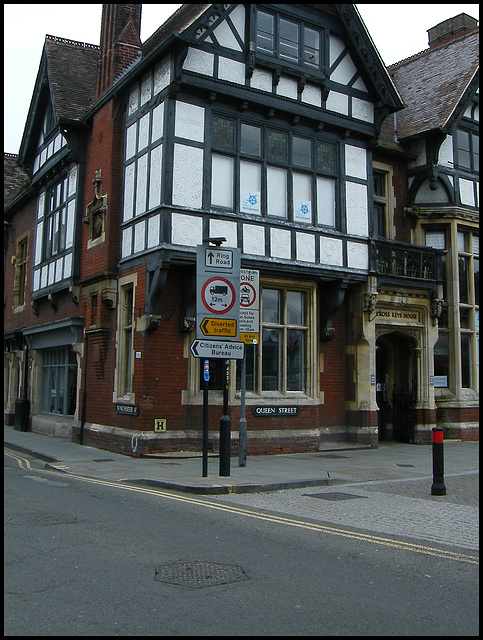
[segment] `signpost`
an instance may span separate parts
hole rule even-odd
[[[190,346],[191,353],[198,358],[205,358],[203,388],[203,477],[207,476],[208,422],[207,418],[209,367],[208,358],[221,358],[225,360],[225,378],[223,392],[223,414],[220,421],[220,459],[219,476],[230,476],[230,420],[228,412],[229,359],[244,359],[244,342],[238,342],[240,315],[240,268],[241,250],[237,248],[224,248],[220,246],[225,238],[214,238],[207,241],[217,246],[205,245],[198,245],[197,250],[196,340]]]

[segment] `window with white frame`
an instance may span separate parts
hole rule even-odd
[[[337,183],[338,147],[333,141],[248,122],[223,115],[214,114],[212,119],[211,206],[250,215],[293,220],[295,222],[337,228]]]

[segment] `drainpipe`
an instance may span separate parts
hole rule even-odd
[[[86,412],[87,380],[88,342],[88,338],[87,334],[84,328],[84,347],[85,351],[83,356],[84,378],[83,395],[82,404],[81,419],[79,439],[79,444],[82,445],[84,444],[84,427],[86,419]]]

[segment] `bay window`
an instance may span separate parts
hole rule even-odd
[[[337,228],[337,147],[335,143],[293,134],[287,131],[246,123],[237,119],[214,114],[212,123],[211,187],[210,192],[212,207],[263,217],[289,219],[299,223]]]

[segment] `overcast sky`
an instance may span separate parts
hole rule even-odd
[[[18,153],[39,65],[46,34],[99,45],[102,4],[39,4],[4,4],[4,152]],[[381,10],[381,4],[356,4],[377,49],[386,65],[399,61],[427,48],[427,30],[442,21],[464,12],[479,20],[479,4],[385,4]],[[144,4],[142,10],[141,37],[144,42],[181,4]]]

